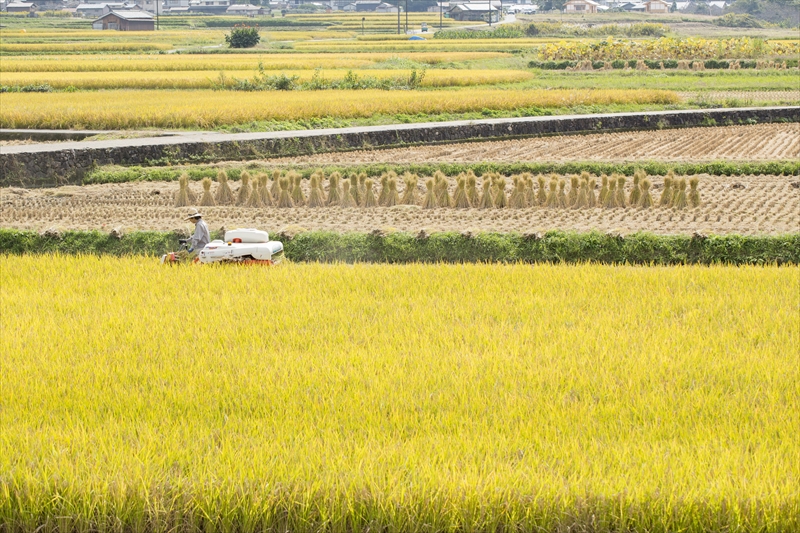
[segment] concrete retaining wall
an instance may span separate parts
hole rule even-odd
[[[81,183],[85,174],[95,167],[104,165],[143,166],[235,160],[261,159],[281,156],[384,147],[558,134],[655,129],[711,125],[768,123],[783,121],[800,122],[800,107],[771,107],[608,114],[497,119],[303,131],[235,134],[191,134],[169,137],[88,142],[68,142],[43,145],[23,145],[3,147],[0,151],[0,186],[42,187]]]

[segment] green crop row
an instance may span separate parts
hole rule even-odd
[[[777,236],[745,236],[735,235],[717,236],[689,235],[667,236],[639,233],[626,236],[596,232],[580,233],[553,231],[542,234],[494,233],[423,233],[416,235],[401,232],[345,233],[311,231],[290,235],[279,233],[272,236],[284,242],[286,258],[299,262],[394,263],[471,263],[475,262],[534,263],[584,263],[658,265],[699,264],[800,264],[800,234]],[[124,235],[110,234],[94,231],[71,231],[58,234],[40,234],[36,232],[2,229],[0,233],[0,253],[11,254],[50,253],[116,255],[158,255],[177,248],[179,234],[166,232],[136,232]]]

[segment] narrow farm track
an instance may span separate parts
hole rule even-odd
[[[709,128],[694,128],[544,137],[510,140],[451,144],[379,150],[319,154],[308,156],[277,158],[269,160],[277,165],[292,164],[324,165],[328,164],[470,162],[565,161],[575,160],[598,161],[624,161],[647,160],[678,161],[718,160],[753,161],[781,159],[794,159],[800,157],[800,123],[776,123],[742,126],[729,126]]]
[[[370,208],[254,208],[230,206],[206,207],[202,208],[210,227],[257,227],[275,231],[288,226],[298,226],[309,230],[360,231],[389,228],[413,232],[426,231],[544,231],[552,229],[584,231],[591,230],[629,232],[646,231],[659,234],[688,234],[696,231],[717,234],[782,234],[800,232],[800,179],[796,177],[772,176],[745,176],[725,177],[701,175],[699,189],[703,205],[695,209],[677,210],[669,208],[565,209],[547,209],[539,207],[520,209],[467,209],[443,208],[424,210],[418,206],[403,206]],[[131,183],[65,187],[45,190],[3,189],[0,193],[0,227],[42,230],[47,228],[108,230],[112,228],[160,230],[190,229],[184,218],[188,209],[174,207],[174,197],[179,185],[174,182],[140,182]],[[663,177],[653,176],[652,196],[656,206],[663,186]],[[424,195],[424,180],[420,180],[417,193],[420,200]],[[199,184],[189,186],[198,197],[201,190]],[[630,194],[631,180],[627,179],[626,196]],[[455,190],[455,180],[450,178],[450,192]],[[511,180],[507,180],[507,193],[511,192]],[[235,194],[240,184],[231,182]],[[304,180],[305,193],[308,194],[308,180]]]

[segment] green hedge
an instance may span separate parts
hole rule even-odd
[[[708,174],[718,176],[751,175],[800,175],[800,160],[766,162],[746,162],[728,161],[675,163],[671,162],[647,161],[633,163],[575,162],[463,163],[436,163],[396,164],[378,163],[353,166],[327,165],[319,167],[298,167],[287,165],[285,169],[294,169],[306,178],[319,168],[327,174],[337,171],[343,174],[364,172],[369,176],[378,176],[390,170],[400,174],[407,171],[422,176],[431,176],[438,170],[451,177],[470,170],[480,176],[488,172],[495,172],[505,175],[510,175],[528,172],[535,173],[578,174],[585,171],[595,175],[618,173],[631,177],[638,168],[650,175],[666,175],[670,169],[677,175]],[[126,167],[98,168],[84,177],[83,184],[121,183],[135,181],[177,181],[182,172],[186,172],[192,180],[200,180],[205,177],[215,178],[220,167],[199,165],[178,167]],[[271,173],[273,168],[247,162],[239,167],[225,169],[230,180],[238,180],[242,171]]]
[[[646,233],[637,233],[625,237],[597,232],[580,233],[555,231],[542,234],[496,233],[463,234],[459,233],[440,233],[415,235],[401,232],[387,233],[341,233],[313,231],[300,233],[292,238],[276,233],[272,237],[284,242],[286,258],[299,262],[319,262],[422,263],[505,262],[539,263],[544,262],[662,265],[693,264],[800,264],[800,234],[777,236],[706,236],[694,235],[662,236]],[[70,231],[57,235],[46,235],[31,231],[0,229],[0,254],[47,253],[127,255],[137,254],[158,255],[177,248],[179,235],[167,232],[136,232],[119,237],[96,231]]]

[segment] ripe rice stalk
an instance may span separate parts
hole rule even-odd
[[[270,191],[272,198],[276,201],[279,199],[281,190],[280,183],[281,171],[276,169],[272,173],[272,183]]]
[[[568,205],[567,200],[567,196],[565,191],[566,185],[566,181],[562,179],[558,184],[558,189],[557,202],[559,208],[566,208]]]
[[[289,175],[293,185],[292,192],[292,200],[296,208],[297,207],[304,206],[306,203],[306,199],[301,187],[302,180],[302,176],[298,173],[294,172],[290,172]]]
[[[650,192],[651,182],[648,177],[641,180],[641,196],[639,200],[638,206],[642,209],[651,208],[653,205],[653,201]]]
[[[543,207],[546,205],[548,196],[546,190],[546,181],[544,176],[540,175],[537,177],[538,184],[537,201],[538,205]]]
[[[640,170],[636,170],[633,177],[633,186],[629,198],[628,204],[631,206],[638,206],[641,195],[640,183],[644,173]]]
[[[617,193],[616,202],[618,207],[626,207],[626,201],[624,191],[624,187],[627,179],[623,176],[619,176],[617,179]]]
[[[664,179],[664,187],[662,192],[658,203],[659,207],[668,207],[672,204],[673,200],[673,177],[671,169],[667,175]]]
[[[436,197],[434,189],[434,179],[428,179],[425,184],[427,190],[426,195],[423,201],[422,208],[425,209],[432,209],[438,207],[438,203]]]
[[[506,181],[505,177],[497,176],[495,180],[495,187],[496,191],[495,193],[494,204],[495,208],[504,208],[508,206],[508,199],[505,191],[506,185]]]
[[[291,178],[288,176],[284,176],[279,178],[278,182],[279,182],[280,191],[277,206],[280,208],[289,208],[294,207],[290,192]]]
[[[189,201],[188,194],[188,174],[184,173],[180,175],[178,182],[179,182],[179,189],[175,196],[175,207],[185,207],[191,205]]]
[[[389,178],[387,173],[383,173],[380,178],[381,189],[379,193],[378,200],[379,205],[384,206],[388,195],[388,182]]]
[[[608,178],[604,173],[601,177],[601,188],[599,194],[598,201],[599,205],[604,207],[607,197],[609,191],[608,182]]]
[[[340,203],[341,207],[346,208],[359,207],[355,200],[352,194],[351,189],[351,183],[354,181],[351,179],[349,180],[344,180],[342,185],[343,189],[342,194],[342,198]]]
[[[210,191],[212,182],[210,178],[207,177],[202,179],[202,186],[204,191],[200,202],[200,206],[212,206],[216,205],[214,198]]]
[[[374,193],[373,186],[374,183],[372,179],[367,178],[365,181],[365,188],[363,197],[364,201],[363,207],[368,208],[373,208],[378,206],[378,203]]]
[[[685,179],[680,179],[678,183],[678,189],[677,193],[674,197],[673,206],[676,209],[681,210],[686,208],[688,204],[687,199],[686,188],[687,184]]]
[[[467,198],[471,206],[478,206],[480,199],[479,193],[477,187],[477,178],[471,168],[466,174],[466,192]]]
[[[387,196],[385,202],[385,207],[392,207],[399,204],[400,200],[399,195],[397,191],[397,184],[396,177],[390,177],[388,181],[388,191]]]
[[[479,208],[483,209],[494,208],[494,203],[491,191],[491,181],[485,176],[482,183],[482,194],[478,206]]]
[[[416,191],[419,177],[416,174],[406,173],[403,177],[405,187],[403,196],[401,200],[401,204],[406,205],[416,205],[418,202]]]
[[[591,208],[595,208],[597,205],[597,198],[595,194],[596,184],[596,179],[591,177],[588,181],[587,194],[587,207]]]
[[[576,200],[572,207],[575,209],[583,209],[588,207],[588,179],[582,179],[581,182]]]
[[[257,184],[261,200],[262,205],[265,207],[270,207],[274,205],[274,201],[268,185],[269,177],[266,173],[261,173],[256,176]]]
[[[557,191],[558,183],[557,179],[552,176],[549,185],[549,192],[546,200],[545,207],[549,208],[554,209],[559,207],[558,195]]]
[[[308,200],[308,206],[314,208],[323,207],[325,204],[322,191],[320,185],[320,180],[321,178],[319,174],[316,173],[311,176],[310,180],[310,184],[311,188]]]
[[[328,206],[337,206],[341,204],[342,194],[339,185],[341,178],[341,174],[337,172],[333,172],[329,177],[329,185],[328,196],[326,202]]]
[[[580,187],[579,182],[579,177],[574,175],[570,177],[570,190],[567,199],[567,207],[573,207],[577,201],[578,193]]]
[[[467,208],[472,207],[467,196],[466,185],[466,178],[463,176],[459,176],[457,179],[457,185],[453,200],[453,207],[458,208]]]
[[[690,186],[689,199],[689,204],[694,208],[701,206],[701,200],[698,189],[699,183],[699,177],[693,176],[689,182]]]
[[[247,171],[243,171],[240,177],[240,181],[241,185],[237,195],[236,205],[241,206],[245,206],[250,196],[251,191],[250,182],[251,176]]]
[[[603,205],[604,208],[615,208],[619,207],[617,200],[617,182],[616,175],[612,175],[609,179],[608,192],[606,196],[606,199]]]

